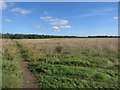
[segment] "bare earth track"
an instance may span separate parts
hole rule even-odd
[[[27,64],[27,61],[25,61],[25,59],[23,58],[22,54],[18,48],[19,58],[20,59],[20,62],[22,66],[23,79],[24,79],[24,82],[23,82],[23,88],[38,88],[38,85],[37,86],[36,79],[34,78],[33,74],[30,72],[30,70],[28,69],[28,64]],[[19,48],[19,47],[18,47]]]

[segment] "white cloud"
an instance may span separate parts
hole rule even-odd
[[[3,1],[0,1],[0,10],[6,9],[7,7],[7,3]]]
[[[52,19],[52,17],[48,16],[44,17],[40,17],[40,19],[46,20],[49,21],[47,20]]]
[[[68,23],[68,21],[66,20],[60,20],[60,23],[63,25],[67,25]]]
[[[55,30],[54,31],[58,32],[62,31],[60,29],[60,27],[56,26],[51,27]]]
[[[5,19],[5,22],[10,23],[12,23],[12,20],[10,19]]]
[[[32,13],[31,12],[31,11],[26,9],[20,8],[14,8],[10,10],[12,11],[10,12],[13,12],[18,13],[24,15]]]
[[[11,2],[0,1],[0,10],[4,10],[4,9],[13,7],[15,3]]]
[[[66,26],[61,26],[61,28],[71,28],[71,26],[69,25],[64,25]]]
[[[114,20],[118,20],[118,17],[113,17]]]
[[[59,27],[57,26],[53,26],[53,29],[59,29]]]
[[[64,19],[54,18],[50,16],[46,16],[44,17],[40,17],[40,19],[44,20],[48,22],[50,22],[48,23],[52,26],[53,30],[58,32],[62,30],[60,29],[70,28],[72,27],[68,24],[69,22],[69,21]]]

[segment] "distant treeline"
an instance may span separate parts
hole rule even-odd
[[[120,36],[85,36],[87,37],[79,36],[63,36],[49,35],[45,35],[31,34],[12,34],[6,33],[8,34],[0,34],[0,38],[4,38],[17,39],[38,39],[51,38],[119,38]]]

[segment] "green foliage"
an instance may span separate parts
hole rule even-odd
[[[43,57],[36,58],[35,56],[37,56],[38,52],[36,53],[32,53],[32,49],[29,47],[22,44],[21,45],[20,50],[21,48],[22,53],[29,62],[29,68],[31,72],[33,72],[37,79],[40,86],[40,87],[45,88],[114,88],[118,87],[118,75],[119,77],[118,70],[118,60],[116,56],[115,58],[115,53],[111,53],[114,54],[108,57],[108,53],[102,48],[94,48],[80,49],[83,51],[79,52],[79,55],[77,56],[73,55],[70,50],[66,51],[64,49],[66,48],[56,47],[56,52],[61,55],[59,55],[49,54],[49,52],[45,52]],[[37,51],[35,47],[34,50],[36,50]],[[38,51],[41,52],[41,51],[42,50]],[[77,53],[76,51],[75,53]],[[46,53],[48,54],[45,54]]]
[[[34,39],[47,38],[117,38],[120,36],[85,36],[87,37],[83,36],[85,37],[79,36],[81,37],[75,36],[61,36],[49,35],[45,35],[31,34],[10,34],[8,33],[4,34],[0,33],[0,38],[4,38],[15,39]]]
[[[22,86],[23,82],[23,79],[21,67],[18,57],[16,47],[14,43],[12,42],[14,41],[9,41],[8,40],[9,44],[4,50],[6,51],[2,54],[2,88],[22,88],[23,84]]]
[[[99,72],[100,73],[96,73],[93,77],[96,81],[103,81],[107,79],[109,80],[110,76],[107,74],[106,74]]]

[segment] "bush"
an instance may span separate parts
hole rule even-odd
[[[55,52],[58,54],[60,54],[62,52],[63,48],[62,46],[56,46],[55,48]]]

